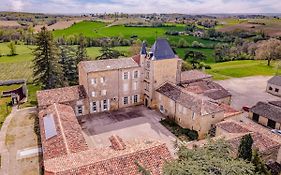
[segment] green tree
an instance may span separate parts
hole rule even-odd
[[[178,48],[186,48],[188,45],[186,40],[182,38],[178,41],[178,45],[177,43]]]
[[[193,69],[192,65],[188,62],[187,61],[183,61],[182,64],[182,69],[180,70],[185,71],[192,70]]]
[[[136,161],[135,162],[136,166],[137,165],[139,173],[141,173],[143,175],[151,175],[151,172],[145,168]]]
[[[86,47],[86,41],[83,35],[79,35],[78,40],[78,46],[76,54],[76,64],[80,63],[79,62],[88,60],[88,57]]]
[[[14,41],[10,41],[7,45],[7,46],[10,50],[10,54],[8,55],[12,56],[17,55],[16,52],[16,46]]]
[[[41,89],[50,89],[64,86],[62,68],[60,63],[59,62],[59,52],[53,39],[51,32],[47,31],[46,27],[42,27],[40,32],[36,35],[36,44],[37,46],[33,52],[34,56],[33,63],[34,64],[33,68],[34,82],[38,84],[43,88]]]
[[[113,49],[110,47],[104,46],[106,47],[102,47],[100,51],[101,53],[101,55],[95,58],[99,60],[110,59],[115,59],[121,56],[124,56],[124,54],[122,54],[122,53],[118,51]]]
[[[253,140],[250,134],[246,134],[248,135],[244,135],[241,139],[240,144],[238,149],[238,153],[237,157],[240,158],[245,159],[243,160],[251,161],[252,159],[252,150]]]
[[[251,161],[255,167],[255,171],[257,174],[264,175],[271,175],[270,170],[269,172],[264,162],[261,158],[258,152],[258,150],[254,149],[253,154],[252,161]]]
[[[206,57],[203,53],[195,51],[188,51],[185,53],[185,57],[184,55],[185,60],[188,60],[192,65],[194,69],[198,66],[195,65],[197,65],[202,61],[206,60]]]
[[[60,46],[60,63],[62,67],[64,77],[64,81],[68,83],[67,84],[71,86],[73,85],[77,85],[78,83],[78,77],[76,57],[76,51],[73,47],[67,46]]]
[[[163,169],[164,175],[174,175],[178,174],[193,175],[253,175],[255,174],[254,170],[254,166],[249,162],[247,162],[242,159],[235,159],[230,155],[230,151],[229,147],[224,140],[219,140],[215,141],[209,141],[205,146],[201,147],[195,147],[192,149],[188,149],[184,146],[179,148],[178,155],[178,159],[169,162],[165,165]]]

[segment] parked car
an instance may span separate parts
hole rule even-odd
[[[249,110],[250,108],[246,106],[243,106],[242,109],[247,112],[249,112]]]
[[[272,128],[271,132],[276,134],[281,135],[281,130],[273,129]]]

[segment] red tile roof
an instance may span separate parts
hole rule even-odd
[[[67,175],[71,174],[80,175],[89,174],[114,175],[139,174],[138,169],[137,162],[148,170],[154,175],[162,174],[162,168],[165,162],[171,160],[171,156],[165,144],[161,144],[157,142],[145,142],[141,141],[141,142],[126,143],[127,147],[123,150],[115,150],[109,147],[100,149],[92,149],[78,153],[59,157],[49,160],[45,162],[45,172],[49,172],[49,174]]]
[[[181,73],[181,83],[188,83],[197,81],[205,79],[209,79],[213,77],[212,76],[201,71],[197,70],[192,70],[188,71],[185,71]]]
[[[86,150],[88,149],[86,142],[82,133],[82,130],[77,120],[73,110],[70,106],[59,104],[54,104],[50,106],[45,110],[41,110],[39,113],[39,120],[41,136],[41,141],[42,143],[44,160],[50,159],[61,156]],[[46,139],[45,134],[45,128],[43,120],[44,116],[48,115],[52,113],[53,119],[54,117],[55,126],[57,134],[53,137]]]
[[[73,86],[61,88],[47,90],[37,91],[37,95],[38,105],[39,107],[53,105],[51,104],[58,103],[62,103],[75,101],[86,98],[86,92],[83,86],[81,85],[77,85],[79,86]]]
[[[225,121],[221,122],[217,124],[216,123],[216,127],[222,128],[224,130],[230,133],[247,133],[251,131],[249,130],[245,127],[243,127],[243,126],[236,123],[237,122],[229,121]]]

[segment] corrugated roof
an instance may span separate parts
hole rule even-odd
[[[176,57],[174,52],[173,51],[168,42],[166,39],[157,39],[153,46],[152,45],[151,51],[153,54],[153,56],[154,60],[158,60],[167,59],[175,58]]]
[[[268,83],[276,85],[281,86],[281,76],[276,76],[272,77],[272,78],[268,80]]]
[[[80,65],[87,73],[92,72],[102,71],[118,69],[123,69],[136,67],[140,66],[131,58],[120,58],[116,59],[99,60],[91,61],[83,61],[79,63]]]

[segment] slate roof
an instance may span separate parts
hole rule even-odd
[[[153,54],[153,59],[156,60],[169,59],[177,57],[175,55],[175,54],[169,44],[167,40],[165,39],[160,39],[162,38],[158,39],[157,39],[151,49],[151,51]]]
[[[83,86],[81,85],[77,85],[79,86],[74,86],[59,88],[47,90],[37,91],[37,97],[38,105],[39,107],[53,105],[51,104],[58,103],[62,103],[75,101],[86,98],[86,92]]]
[[[137,62],[135,62],[133,58],[119,58],[117,59],[97,60],[93,61],[83,61],[79,63],[79,67],[83,68],[87,73],[91,72],[106,71],[108,70],[123,69],[137,67],[139,66]]]
[[[224,110],[217,104],[203,97],[199,97],[198,95],[185,91],[181,88],[177,86],[170,83],[166,83],[159,88],[156,91],[160,93],[177,102],[185,107],[190,109],[198,114],[203,115],[205,115],[220,112]]]
[[[146,47],[146,42],[143,42],[141,48],[140,54],[145,55],[147,54]]]
[[[251,108],[250,107],[250,112],[251,112],[255,113],[259,115],[267,118],[277,122],[280,123],[281,123],[281,108],[271,104],[264,102],[258,102],[256,105]]]
[[[281,76],[276,76],[272,77],[272,78],[268,80],[268,83],[279,86],[281,86]]]
[[[88,150],[88,147],[82,133],[82,130],[76,118],[75,114],[71,106],[59,104],[53,104],[46,109],[39,112],[39,121],[43,154],[44,160],[46,160],[61,156]],[[53,115],[56,131],[57,134],[53,137],[46,139],[45,134],[45,129],[49,126],[44,126],[43,118],[49,114]]]
[[[212,76],[201,71],[197,70],[191,70],[189,71],[185,71],[181,73],[181,83],[187,83],[194,82],[200,80],[212,78]]]
[[[281,101],[271,101],[268,103],[278,107],[281,107]]]

